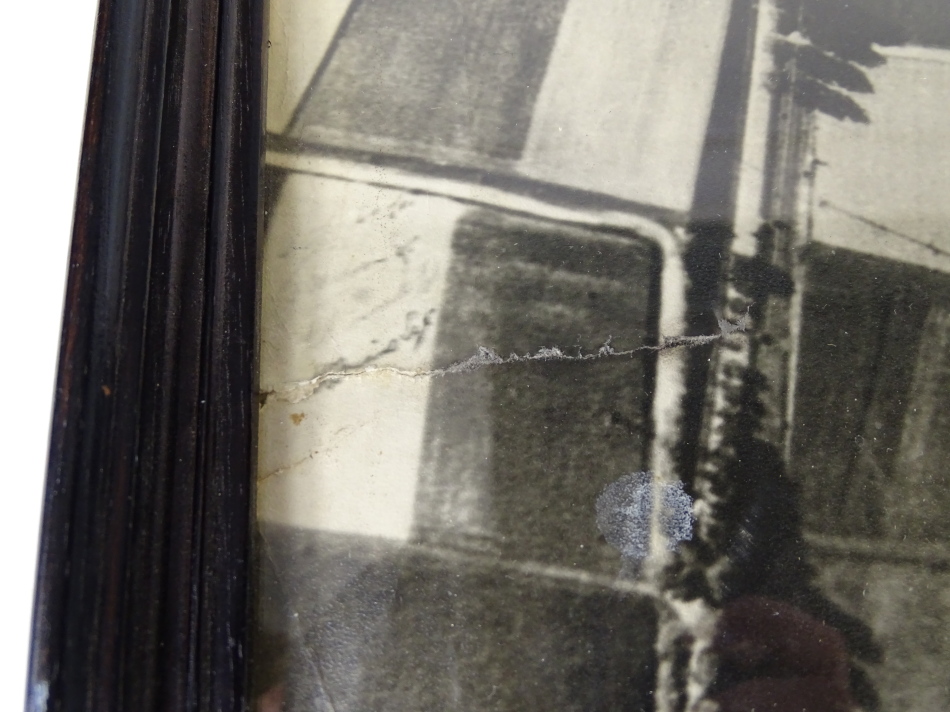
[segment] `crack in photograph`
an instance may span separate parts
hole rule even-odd
[[[271,0],[268,30],[254,580],[253,703],[258,712],[625,710],[668,712],[933,712],[950,709],[950,6],[943,0]]]

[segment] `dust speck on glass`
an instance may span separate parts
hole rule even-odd
[[[253,703],[257,711],[579,710],[886,712],[950,710],[950,232],[950,4],[934,0],[271,0],[269,21],[257,496]]]

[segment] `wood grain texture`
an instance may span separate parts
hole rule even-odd
[[[41,545],[28,696],[30,710],[237,710],[245,707],[252,421],[257,215],[260,156],[263,5],[255,0],[103,0],[99,13],[72,244]]]

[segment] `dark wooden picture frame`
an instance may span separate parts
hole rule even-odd
[[[264,16],[263,0],[101,0],[98,14],[68,278],[39,561],[27,703],[29,710],[238,710],[246,708],[251,496],[254,431],[253,407],[259,174],[261,164]]]

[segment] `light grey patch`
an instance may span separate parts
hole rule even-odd
[[[671,551],[676,549],[679,542],[692,540],[694,518],[692,511],[692,498],[684,491],[682,482],[666,483],[662,489],[661,496],[663,509],[661,513],[661,525],[667,540],[667,546]]]
[[[598,497],[595,504],[597,526],[609,544],[619,550],[623,559],[638,561],[646,557],[649,550],[652,509],[652,474],[647,472],[639,472],[625,475],[616,481],[608,485]]]
[[[654,498],[653,493],[653,474],[649,472],[638,472],[625,475],[606,487],[597,499],[595,505],[597,526],[609,544],[619,550],[624,563],[624,571],[630,571],[630,564],[637,564],[649,555]],[[684,491],[682,482],[662,484],[658,493],[661,507],[660,523],[669,548],[674,551],[679,542],[692,539],[694,517],[692,513],[692,498]]]
[[[750,313],[751,305],[749,305],[745,313],[739,316],[735,323],[723,318],[717,317],[718,325],[720,329],[720,334],[723,336],[739,332],[744,332],[749,328],[751,320],[751,315]]]
[[[504,364],[505,360],[498,355],[493,349],[482,346],[478,346],[475,354],[467,359],[462,361],[457,362],[448,367],[444,372],[451,373],[464,373],[474,371],[489,365],[497,365]]]

